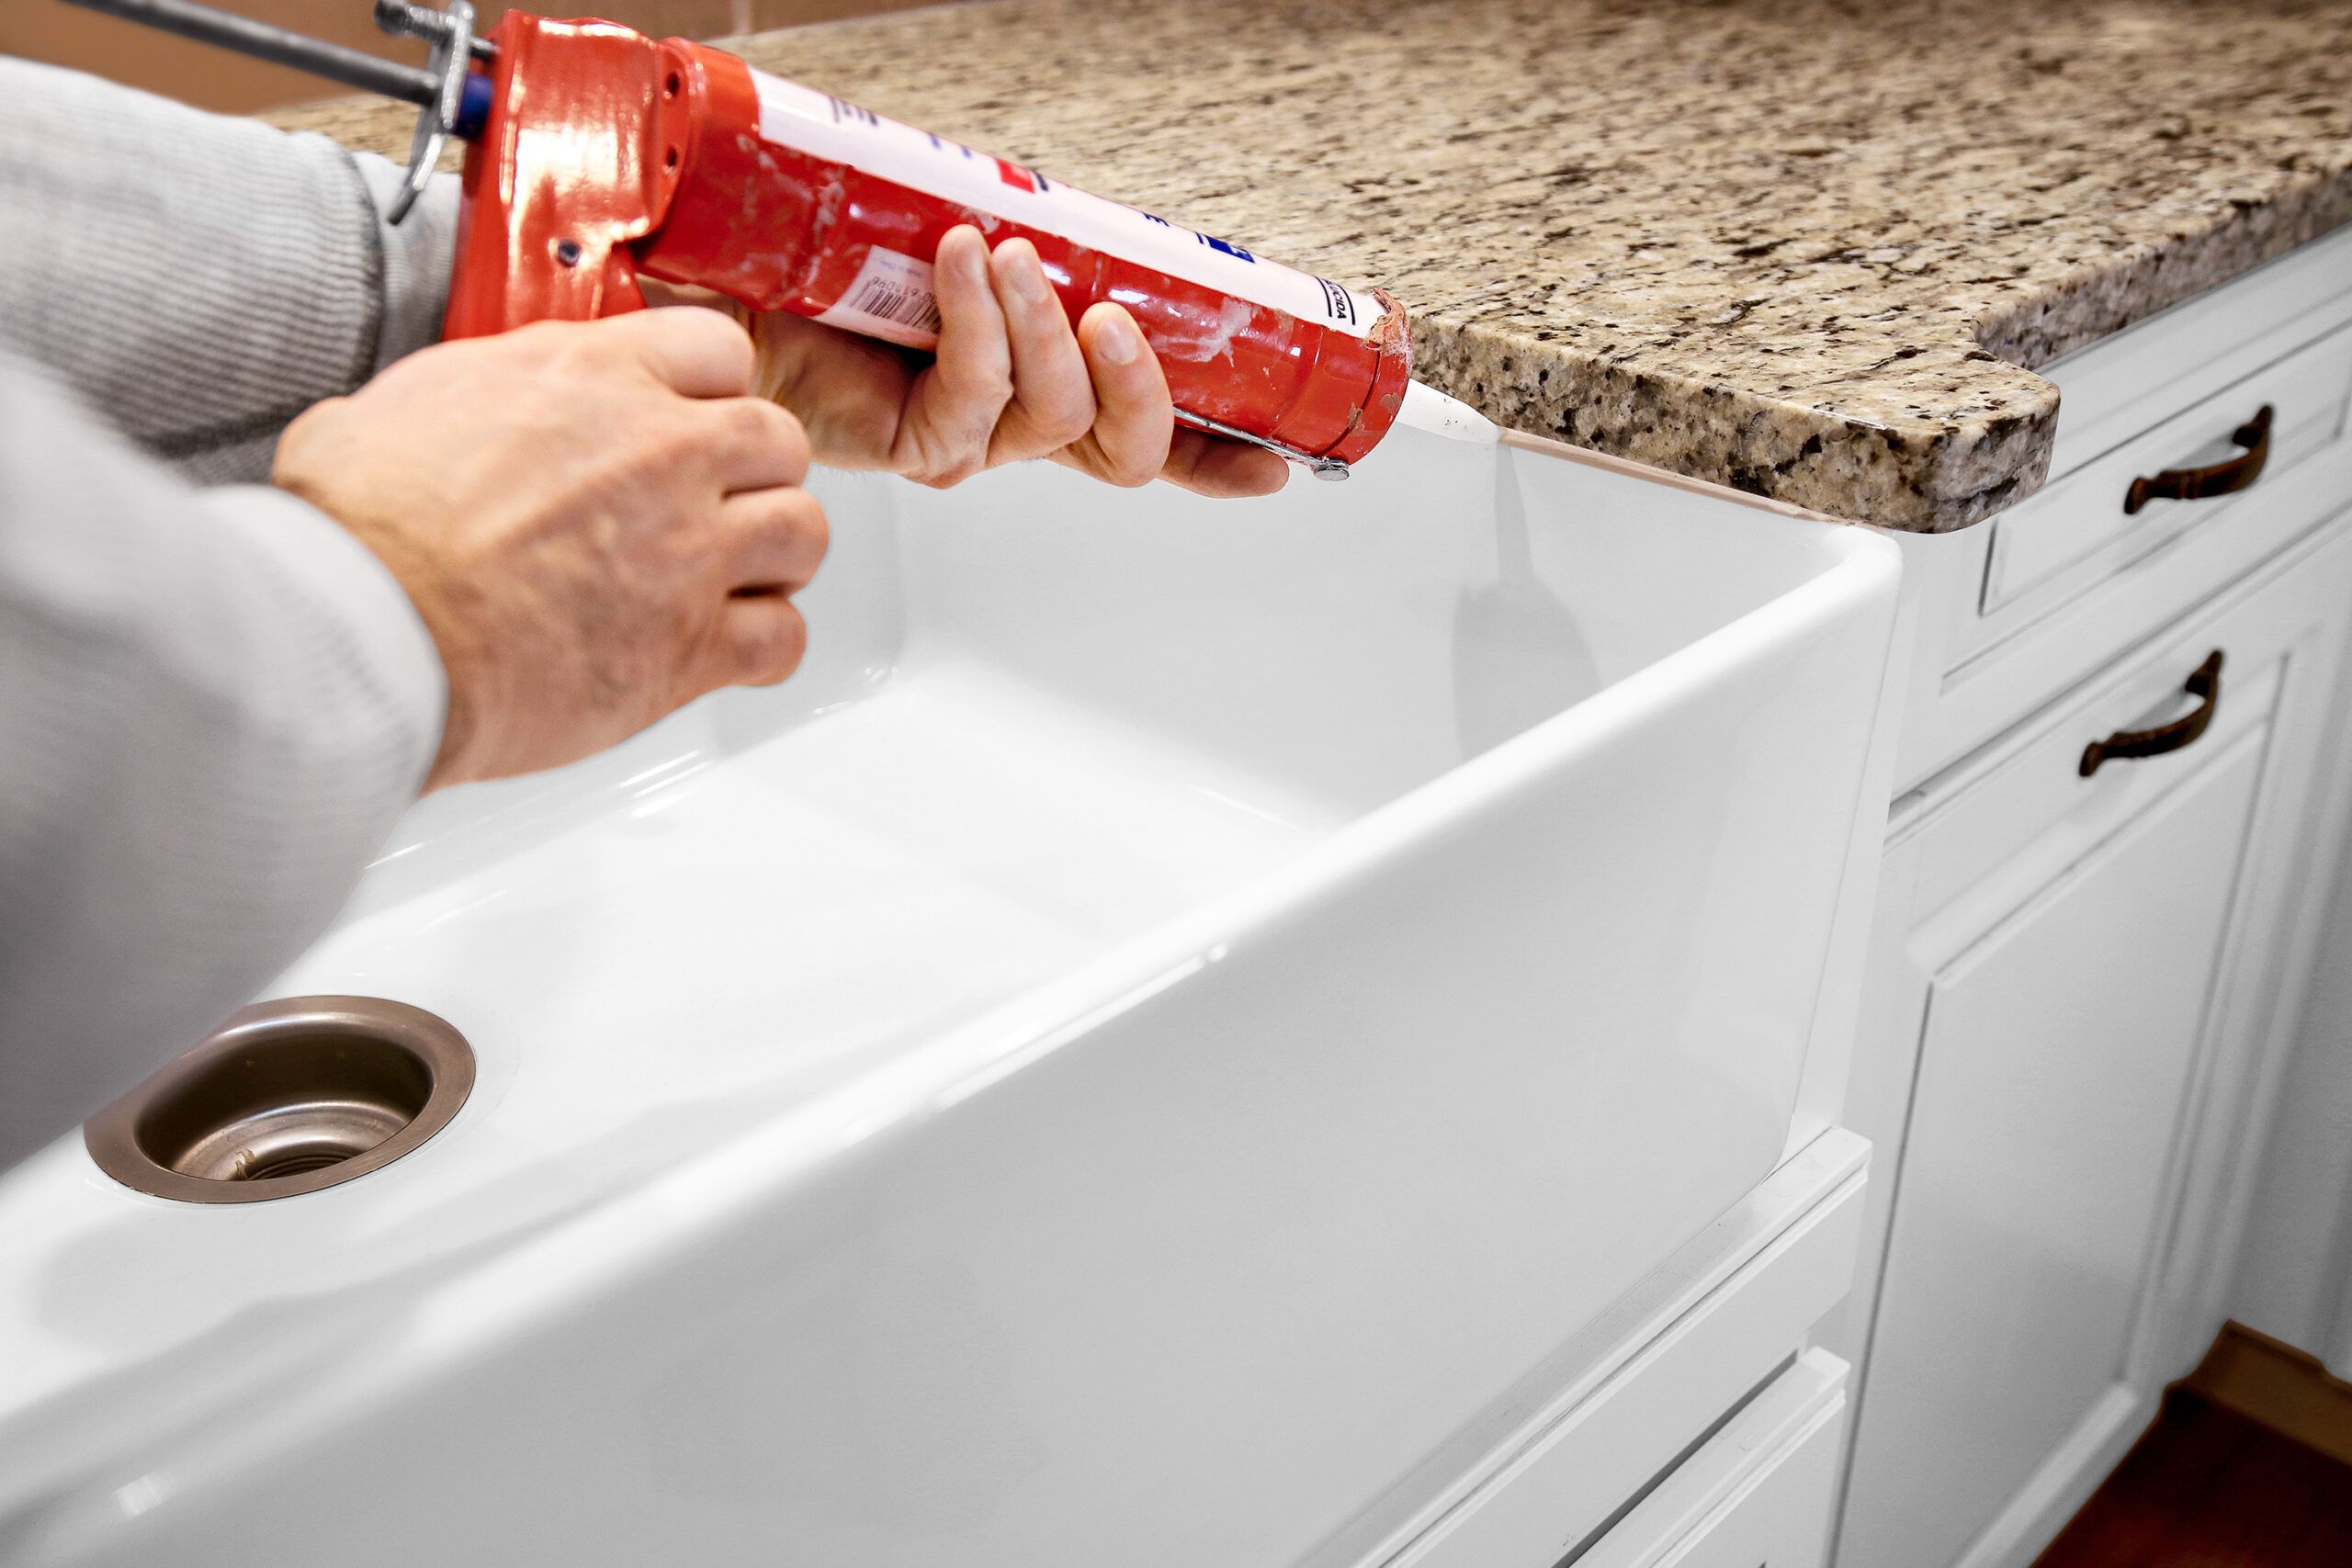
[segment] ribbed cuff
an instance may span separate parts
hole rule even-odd
[[[459,209],[460,183],[455,174],[436,173],[401,223],[393,226],[384,218],[403,182],[405,170],[375,154],[360,153],[353,158],[377,210],[384,260],[385,314],[375,371],[406,355],[439,340],[452,276]]]
[[[345,663],[355,691],[371,701],[408,765],[405,773],[414,790],[421,790],[440,747],[447,709],[447,674],[434,639],[410,597],[382,560],[333,518],[287,491],[268,486],[241,485],[207,490],[204,502],[220,525],[243,534],[334,623],[337,655]]]

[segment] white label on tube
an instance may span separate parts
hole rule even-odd
[[[837,302],[813,319],[821,322],[917,349],[934,347],[941,321],[933,287],[933,265],[884,247],[871,246],[855,279]]]
[[[1259,257],[1239,246],[1054,181],[1040,173],[903,124],[791,82],[753,71],[761,108],[760,133],[767,141],[831,162],[842,164],[916,190],[1234,297],[1263,304],[1359,338],[1369,337],[1383,310],[1371,296]],[[905,327],[878,334],[906,343]]]

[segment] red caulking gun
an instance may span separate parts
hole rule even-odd
[[[1242,247],[1066,186],[1040,172],[930,134],[752,68],[732,54],[681,39],[656,40],[609,21],[551,19],[509,10],[488,38],[475,36],[472,5],[374,0],[378,25],[431,46],[425,68],[400,65],[185,0],[76,0],[73,2],[416,103],[422,110],[397,222],[426,182],[448,137],[470,141],[446,336],[484,335],[543,319],[588,319],[643,307],[640,276],[709,288],[758,310],[786,310],[919,350],[937,341],[931,261],[946,230],[972,222],[991,241],[1027,237],[1071,320],[1102,299],[1127,308],[1159,358],[1182,423],[1274,451],[1326,478],[1341,478],[1399,422],[1472,440],[1495,440],[1495,427],[1465,406],[1413,380],[1404,308],[1381,290],[1361,291],[1260,258]]]

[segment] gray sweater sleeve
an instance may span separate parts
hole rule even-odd
[[[207,482],[262,478],[286,420],[434,335],[454,224],[448,190],[395,231],[379,216],[392,174],[323,141],[208,116],[63,73],[0,60],[0,1168],[58,1134],[250,997],[322,929],[419,785],[438,743],[446,691],[433,642],[394,579],[356,539],[305,503],[266,487]]]
[[[136,443],[198,482],[266,480],[278,432],[311,403],[354,389],[384,366],[436,337],[455,245],[457,181],[442,175],[400,227],[382,220],[400,172],[379,157],[355,155],[320,135],[289,136],[256,121],[210,115],[79,73],[0,56],[0,337],[42,365]]]

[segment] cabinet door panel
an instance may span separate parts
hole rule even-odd
[[[1921,1568],[1950,1563],[2086,1421],[2111,1418],[2110,1391],[2126,1381],[2131,1336],[2165,1214],[2168,1172],[2254,807],[2264,730],[2245,734],[2108,841],[2076,863],[1934,977],[1854,1468],[1841,1561],[1846,1568]]]

